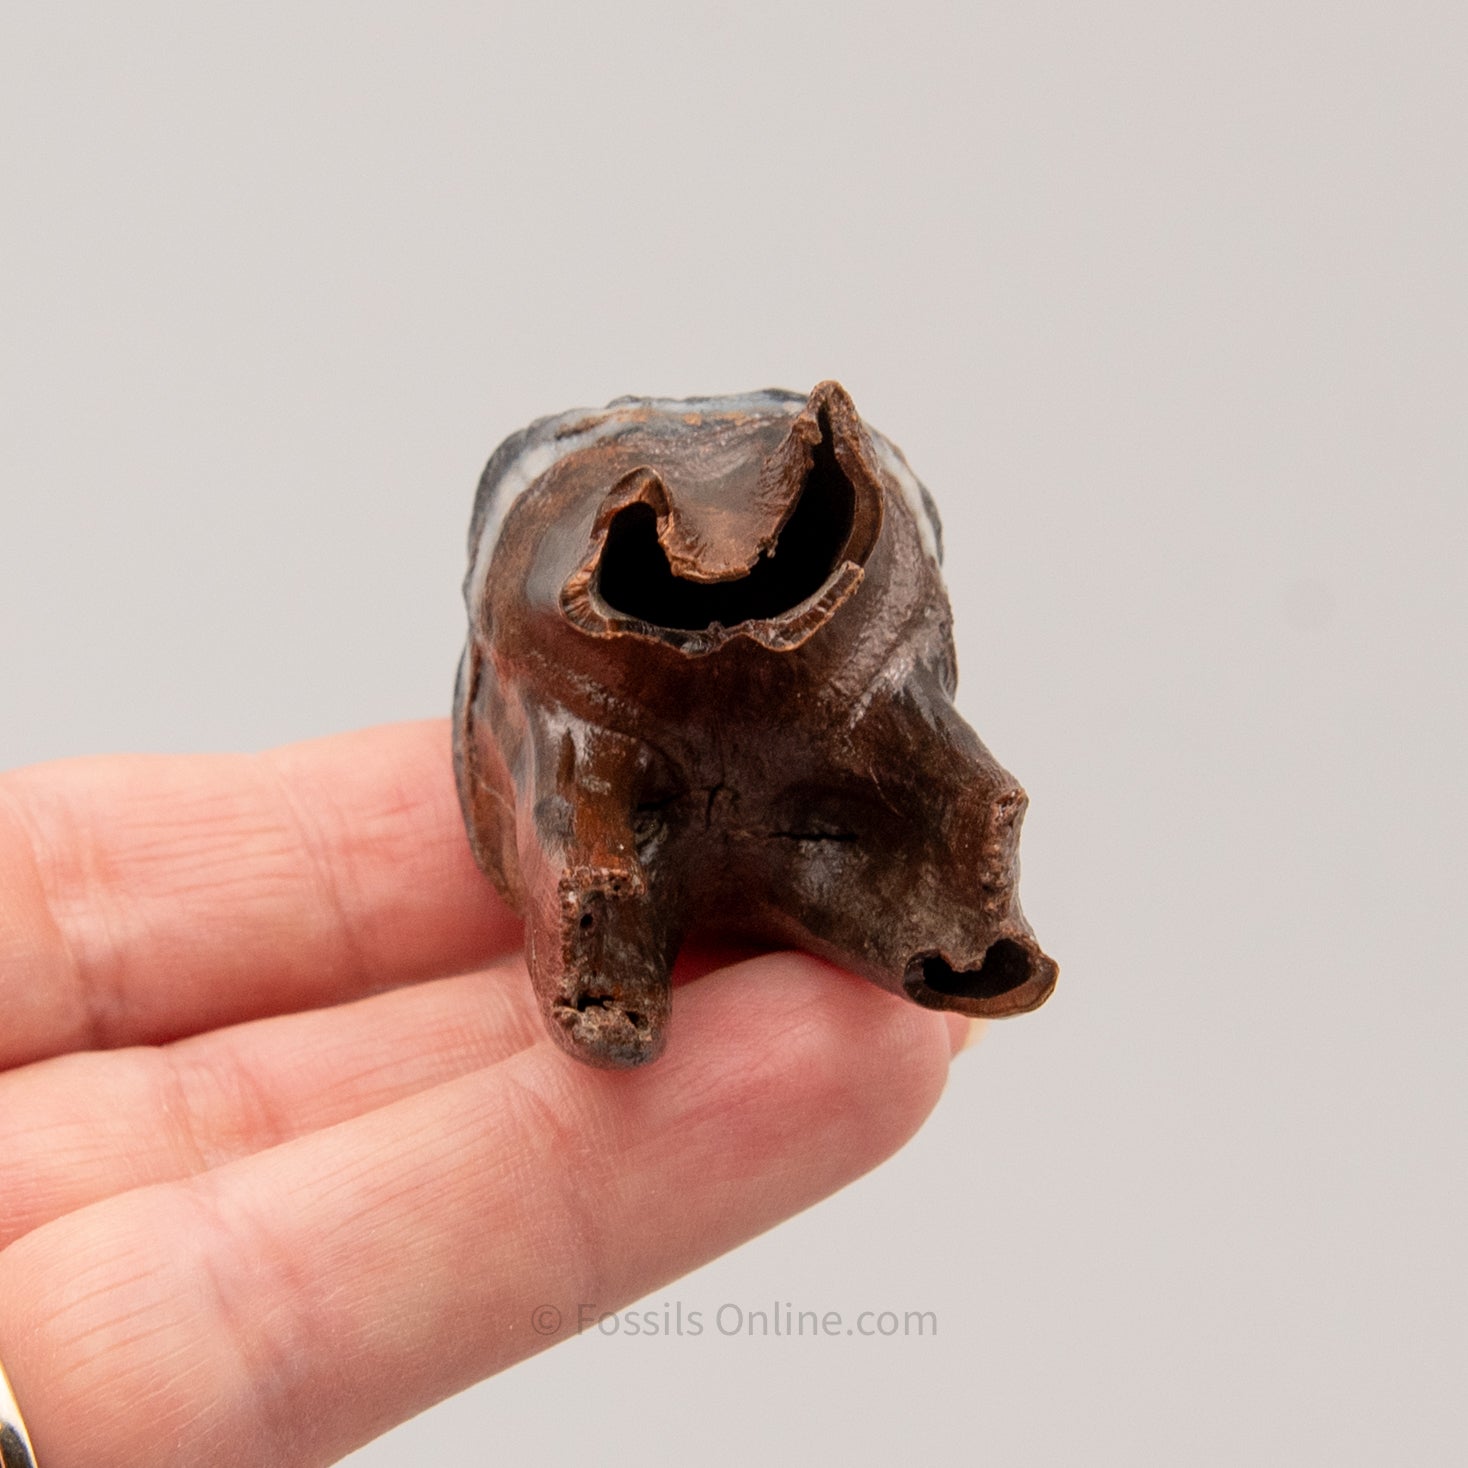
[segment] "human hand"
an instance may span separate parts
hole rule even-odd
[[[575,1331],[580,1301],[616,1309],[808,1206],[886,1158],[933,1106],[969,1022],[919,1009],[804,954],[769,954],[722,966],[709,954],[682,964],[673,1043],[653,1067],[598,1072],[568,1059],[543,1033],[516,945],[519,925],[473,866],[456,803],[444,722],[377,728],[256,756],[101,758],[33,767],[0,777],[0,1351],[43,1468],[126,1468],[165,1461],[200,1468],[251,1461],[328,1464],[419,1410]]]

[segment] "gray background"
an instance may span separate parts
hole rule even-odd
[[[642,1464],[981,1459],[998,1463],[1460,1463],[1465,1353],[1462,887],[1468,211],[1467,9],[1458,4],[611,5],[6,6],[0,35],[0,765],[103,750],[247,748],[446,709],[461,630],[462,541],[475,477],[497,439],[536,415],[629,392],[703,393],[842,378],[865,415],[902,445],[944,511],[962,667],[961,708],[1029,788],[1025,904],[1063,974],[1055,1000],[963,1057],[933,1123],[897,1160],[835,1199],[647,1302],[937,1311],[937,1340],[576,1340],[426,1414],[351,1463],[600,1462],[608,1438]]]

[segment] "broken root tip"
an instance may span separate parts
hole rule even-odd
[[[997,1018],[1030,1011],[1047,999],[1057,983],[1058,966],[1031,943],[1004,936],[994,941],[975,964],[957,969],[940,953],[917,954],[909,964],[904,986],[910,998],[926,1007],[953,1011],[975,1017]]]
[[[664,1042],[664,1028],[660,1020],[633,1008],[608,995],[582,994],[573,1001],[556,1002],[551,1006],[552,1032],[563,1048],[580,1060],[603,1068],[628,1069],[648,1063],[661,1053]]]

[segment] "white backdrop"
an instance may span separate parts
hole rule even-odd
[[[902,445],[944,512],[966,714],[1032,794],[1024,841],[1026,910],[1063,973],[1052,1003],[963,1055],[935,1118],[898,1159],[833,1200],[645,1302],[650,1307],[934,1310],[936,1339],[583,1338],[535,1359],[404,1426],[350,1464],[599,1463],[696,1464],[807,1462],[1436,1464],[1463,1461],[1467,1207],[1463,1147],[1464,560],[1468,540],[1467,9],[1452,3],[647,4],[6,7],[0,29],[0,766],[83,752],[254,747],[447,708],[463,620],[457,591],[474,480],[496,441],[534,416],[628,392],[684,395],[841,378],[866,416]]]

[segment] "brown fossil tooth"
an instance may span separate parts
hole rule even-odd
[[[551,1033],[572,1055],[599,1066],[636,1066],[660,1053],[669,1016],[671,963],[692,929],[805,947],[925,1006],[996,1017],[1036,1008],[1053,990],[1057,967],[1039,948],[1017,902],[1017,839],[1026,796],[952,707],[956,671],[936,511],[899,451],[862,421],[841,385],[825,381],[806,398],[778,391],[700,400],[631,399],[540,420],[499,447],[482,477],[470,531],[469,630],[455,695],[455,768],[469,836],[478,862],[526,919],[529,970]]]

